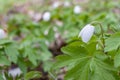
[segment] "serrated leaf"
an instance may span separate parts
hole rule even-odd
[[[95,78],[94,80],[109,80],[106,78],[102,79],[104,76],[105,78],[105,74],[108,78],[108,76],[112,76],[110,78],[110,80],[114,79],[112,80],[116,80],[115,79],[111,72],[116,71],[116,69],[112,66],[104,62],[103,59],[98,58],[97,59],[96,54],[98,54],[94,47],[96,47],[96,44],[93,44],[93,48],[90,50],[88,50],[83,48],[89,45],[88,44],[84,45],[84,47],[80,48],[82,47],[77,45],[75,46],[76,45],[73,46],[69,45],[63,48],[62,50],[65,54],[55,57],[57,58],[57,62],[54,64],[53,69],[64,67],[68,68],[67,69],[67,72],[65,76],[65,80],[93,80],[93,78]],[[88,51],[92,54],[91,55],[85,54],[83,53]],[[101,52],[101,56],[103,54],[105,54]],[[98,72],[97,74],[98,70],[100,70],[99,73]],[[80,55],[80,54],[84,54],[85,55]],[[91,47],[87,48],[89,49]],[[101,74],[105,73],[104,74],[104,75]]]
[[[86,55],[88,53],[85,49],[84,47],[78,46],[70,46],[72,45],[64,47],[60,50],[62,50],[62,52],[66,54],[71,56],[82,55]]]
[[[105,40],[105,51],[107,52],[108,51],[117,50],[117,49],[120,45],[120,32],[113,34],[112,36]]]
[[[86,48],[90,55],[91,54],[92,55],[96,50],[96,44],[98,43],[94,42],[92,42],[88,44],[87,43]]]
[[[17,63],[17,61],[18,57],[17,57],[19,53],[17,49],[16,47],[15,49],[15,46],[11,44],[10,45],[6,45],[5,50],[6,55],[8,56],[9,60],[15,63]]]
[[[47,48],[47,46],[43,43],[45,42],[41,42],[40,45],[42,46],[41,49],[42,52],[40,58],[41,56],[42,61],[46,61],[50,59],[52,56],[52,55]]]
[[[25,80],[36,79],[41,77],[41,73],[38,71],[30,71],[32,72],[28,72],[25,76]]]
[[[91,80],[116,80],[111,73],[99,67],[96,67],[94,74],[91,76]]]
[[[75,44],[71,44],[67,46],[62,48],[62,50],[65,54],[66,55],[61,55],[56,57],[57,61],[56,65],[55,63],[54,65],[54,69],[55,69],[65,66],[72,64],[73,66],[77,61],[81,61],[89,57],[90,56],[86,56],[87,54],[87,52],[84,47],[78,46],[72,46]]]
[[[0,45],[1,45],[13,42],[14,41],[4,39],[0,39]]]
[[[115,56],[114,59],[114,66],[116,67],[120,67],[120,49]]]
[[[95,57],[95,61],[98,66],[106,70],[112,71],[116,71],[116,69],[114,67],[107,64],[103,62],[103,61],[96,58]]]
[[[37,65],[37,55],[36,54],[31,47],[26,47],[25,50],[24,57],[26,57],[27,56],[30,61],[35,65]]]
[[[20,69],[21,69],[24,74],[27,72],[27,65],[25,61],[23,60],[25,59],[19,58],[18,61],[18,65]]]
[[[76,80],[77,79],[77,80],[88,80],[88,75],[89,75],[89,63],[87,63],[88,59],[84,60],[82,63],[80,63],[77,65],[75,67],[68,71],[67,74],[65,75],[65,80],[69,80],[69,79],[74,80],[75,79]],[[86,63],[87,63],[87,64]],[[73,74],[74,73],[74,74]],[[77,74],[77,75],[76,74]]]
[[[91,63],[95,65],[91,65],[92,67],[92,71],[93,73],[91,75],[91,80],[115,80],[115,78],[111,72],[111,71],[115,71],[115,69],[109,65],[100,60],[96,58],[95,57],[93,62]]]
[[[9,66],[11,64],[9,60],[8,61],[7,57],[0,55],[0,65],[5,65]]]
[[[82,62],[82,61],[87,59],[88,58],[90,57],[83,57],[81,58],[73,57],[65,55],[60,55],[62,56],[58,56],[57,59],[57,63],[53,65],[54,69],[56,69],[66,66],[73,64],[71,65],[76,65],[74,64],[78,62],[76,61]]]

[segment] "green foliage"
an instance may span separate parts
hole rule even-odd
[[[0,64],[10,66],[10,61],[5,57],[7,56],[1,55],[0,56]]]
[[[114,66],[116,67],[120,67],[120,49],[115,56],[114,59]]]
[[[105,50],[105,51],[109,51],[116,50],[119,48],[120,44],[120,33],[119,32],[112,35],[112,36],[107,39],[106,40],[105,47],[106,45]]]
[[[97,58],[97,53],[98,55],[99,51],[96,51],[96,45],[93,44],[97,44],[93,42],[88,44],[84,44],[80,42],[74,42],[62,48],[62,52],[64,52],[64,55],[61,55],[56,57],[57,61],[54,65],[53,69],[58,69],[64,67],[68,68],[67,69],[67,72],[65,78],[65,80],[103,80],[101,79],[108,80],[116,80],[112,73],[112,72],[116,71],[116,69],[108,63],[106,63],[104,59],[99,58],[99,55]],[[101,53],[102,56],[105,56],[104,53]],[[87,47],[89,44],[90,48],[87,48]],[[108,59],[107,57],[106,59]],[[92,46],[93,45],[95,46]]]
[[[76,5],[76,1],[69,3],[72,4],[68,7],[63,6],[64,4],[64,0],[59,0],[63,3],[57,8],[52,10],[52,0],[47,0],[41,4],[37,3],[31,3],[36,1],[32,0],[18,0],[20,1],[14,0],[0,0],[0,13],[5,13],[0,15],[0,27],[7,28],[7,31],[5,30],[8,35],[6,39],[0,39],[0,70],[5,72],[5,77],[9,80],[13,80],[13,77],[8,75],[8,70],[15,66],[17,66],[21,69],[22,73],[20,76],[15,77],[16,80],[20,80],[24,78],[26,80],[34,79],[38,78],[43,77],[42,72],[48,73],[47,77],[48,76],[53,77],[56,72],[51,73],[51,65],[53,70],[58,70],[58,71],[62,68],[66,68],[66,71],[64,79],[67,80],[120,80],[120,78],[118,74],[120,70],[120,52],[119,48],[120,44],[120,27],[119,23],[120,19],[119,12],[120,5],[119,7],[120,0],[115,1],[111,0],[89,0],[86,2],[80,3],[80,7],[82,8],[82,12],[79,14],[74,14],[73,10]],[[95,26],[95,31],[94,35],[91,40],[87,43],[83,43],[82,40],[76,37],[81,29],[87,24],[94,21],[101,22],[104,32],[102,37],[101,33],[101,29],[97,26]],[[51,18],[47,23],[42,18],[37,21],[35,19],[37,14],[43,15],[45,11],[49,11],[51,14]],[[58,55],[54,60],[54,52],[50,51],[51,45],[56,54],[63,53],[62,55]],[[3,73],[0,73],[0,80],[3,80]],[[62,42],[66,44],[63,48]],[[37,71],[39,66],[40,72]],[[32,11],[33,15],[29,15]],[[4,23],[8,27],[4,27]],[[53,43],[54,45],[56,47],[53,47]],[[59,51],[61,47],[61,52]]]
[[[8,57],[8,59],[12,62],[17,63],[17,57],[19,54],[18,50],[13,46],[15,45],[10,45],[12,44],[8,45],[5,47],[5,52]]]
[[[1,72],[0,75],[0,80],[3,80],[3,77]]]
[[[41,73],[37,71],[32,71],[28,72],[25,76],[25,80],[36,79],[41,77]]]

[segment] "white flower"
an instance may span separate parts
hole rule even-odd
[[[37,21],[41,20],[42,16],[42,14],[40,13],[36,13],[33,18],[35,22],[39,22]]]
[[[45,43],[48,47],[50,43],[46,40]]]
[[[45,21],[49,21],[51,17],[51,13],[49,12],[45,12],[43,15],[43,20]]]
[[[6,38],[7,36],[6,32],[4,31],[6,30],[0,29],[0,39]]]
[[[48,35],[49,31],[49,29],[47,29],[44,31],[44,35]]]
[[[54,35],[56,39],[59,38],[60,34],[57,32],[56,31],[55,35]]]
[[[62,27],[63,26],[63,22],[58,20],[55,20],[56,25],[60,27]]]
[[[58,31],[57,27],[53,27],[53,31],[56,32]]]
[[[65,7],[69,7],[71,5],[69,1],[65,1],[64,4]]]
[[[90,25],[92,24],[87,24],[80,32],[78,36],[79,37],[81,37],[83,42],[87,43],[91,38],[94,32],[94,28],[95,30],[94,26]]]
[[[55,9],[57,8],[62,4],[58,1],[57,1],[52,4],[52,8]]]
[[[13,68],[15,69],[10,69],[8,72],[8,74],[12,76],[12,77],[16,77],[18,75],[19,77],[21,73],[22,73],[20,69],[21,68]]]
[[[74,8],[74,13],[77,14],[81,13],[82,10],[80,6],[76,5]]]

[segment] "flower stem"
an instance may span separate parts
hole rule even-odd
[[[49,71],[50,76],[55,80],[56,80],[55,76],[50,72]]]
[[[104,33],[104,31],[101,23],[96,21],[95,21],[90,24],[99,24],[101,31],[102,38],[103,48],[103,52],[106,52],[104,50],[105,46]]]

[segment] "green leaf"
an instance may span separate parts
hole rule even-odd
[[[109,71],[115,71],[117,70],[113,67],[115,66],[112,66],[106,63],[99,59],[96,58],[94,59],[97,65],[102,68]]]
[[[36,54],[31,47],[25,47],[25,52],[24,57],[28,56],[28,59],[35,65],[37,65],[37,55]]]
[[[4,39],[0,39],[0,45],[7,44],[12,42],[14,41]]]
[[[96,44],[98,43],[94,42],[92,42],[88,44],[87,43],[86,48],[90,55],[91,54],[92,55],[96,50]]]
[[[115,54],[114,61],[114,66],[116,67],[120,67],[120,49],[116,55]]]
[[[57,69],[65,66],[72,65],[76,65],[74,64],[78,62],[76,61],[82,62],[82,61],[87,59],[88,58],[90,57],[83,57],[81,58],[77,57],[73,57],[65,55],[62,55],[60,56],[55,57],[57,58],[57,62],[53,65],[54,69]]]
[[[15,46],[11,44],[10,45],[6,45],[5,48],[5,52],[8,57],[9,60],[15,63],[17,63],[17,61],[19,53],[17,49],[16,47],[15,49]]]
[[[105,51],[107,52],[108,51],[117,50],[117,49],[120,45],[120,32],[113,34],[112,36],[105,40]]]
[[[67,46],[65,47],[64,47],[60,50],[63,50],[61,51],[68,55],[72,56],[81,55],[86,55],[87,53],[87,52],[84,47],[78,46]]]
[[[62,48],[62,50],[65,54],[57,56],[56,58],[57,60],[55,64],[53,65],[53,69],[57,69],[60,68],[65,67],[67,68],[67,72],[64,79],[67,80],[106,80],[110,79],[111,80],[115,80],[115,79],[112,73],[110,72],[114,72],[117,70],[114,67],[109,64],[105,63],[104,60],[105,59],[102,59],[95,56],[98,54],[94,47],[96,47],[96,43],[94,44],[91,43],[89,44],[84,45],[84,47],[82,47],[83,45],[80,46],[79,44],[74,45],[73,43],[71,46],[71,44]],[[92,45],[92,48],[90,49],[89,45]],[[101,55],[103,54],[103,57],[104,55],[101,51]],[[108,78],[104,78],[106,75],[107,77]],[[90,55],[87,53],[90,52]],[[111,76],[109,79],[108,76]],[[80,55],[83,54],[85,55]],[[98,72],[99,70],[99,74]],[[103,74],[104,72],[104,76]],[[104,79],[102,79],[103,77]]]
[[[41,48],[41,52],[40,59],[41,57],[42,61],[46,61],[50,59],[52,56],[52,55],[48,49],[48,47],[43,43],[45,42],[41,42],[40,45],[42,46]]]
[[[112,74],[110,72],[103,69],[97,66],[96,67],[96,68],[93,75],[91,76],[91,80],[116,80]]]
[[[89,69],[90,71],[89,67],[89,63],[86,62],[89,60],[85,60],[81,63],[80,63],[70,70],[69,70],[65,76],[65,80],[70,80],[68,79],[75,80],[73,79],[78,80],[88,80],[89,76],[88,78],[89,74]],[[87,63],[87,64],[86,65],[86,63]],[[73,73],[74,73],[74,74],[73,75]],[[76,76],[76,74],[77,74],[77,75]]]
[[[0,80],[4,80],[3,77],[2,73],[0,73]]]
[[[55,63],[54,65],[54,69],[58,69],[58,68],[70,65],[74,65],[78,60],[79,62],[89,57],[90,56],[86,56],[87,54],[87,52],[85,48],[80,46],[81,45],[76,45],[76,43],[72,42],[74,43],[72,43],[69,45],[65,47],[64,47],[61,49],[63,53],[64,52],[66,54],[62,55],[56,57],[57,61],[56,65]]]
[[[9,66],[11,64],[9,60],[4,56],[0,55],[0,65],[5,65]]]
[[[21,69],[24,74],[27,72],[27,65],[24,59],[23,58],[19,58],[18,61],[18,65],[20,69]]]
[[[28,72],[25,76],[25,80],[36,79],[41,77],[41,73],[38,71],[30,71],[32,72]]]
[[[115,69],[109,65],[100,60],[96,58],[93,58],[91,65],[92,73],[91,74],[91,78],[90,76],[91,80],[115,80],[115,78],[111,72],[114,71],[115,71]]]

